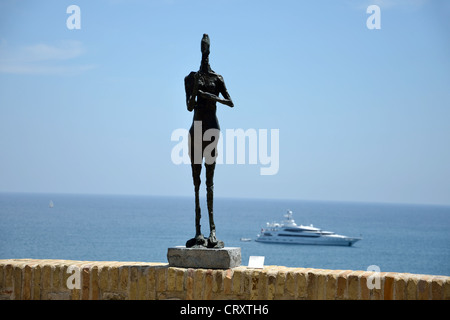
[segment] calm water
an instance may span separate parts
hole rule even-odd
[[[365,270],[371,265],[378,265],[382,271],[404,272],[450,276],[450,207],[444,206],[373,204],[274,200],[250,200],[217,198],[215,202],[217,236],[228,246],[238,246],[242,248],[242,264],[247,266],[249,255],[265,256],[265,264],[316,268]],[[87,260],[167,262],[166,255],[168,247],[182,245],[194,235],[194,223],[193,198],[183,198],[139,196],[120,196],[0,193],[0,259],[13,258],[37,258]],[[287,209],[291,209],[298,224],[313,225],[323,229],[350,236],[362,236],[363,240],[350,247],[269,244],[253,242],[240,242],[241,236],[254,239],[266,222],[281,220]],[[205,236],[209,236],[206,201],[202,198],[202,230]],[[54,204],[54,208],[49,208],[50,199]]]

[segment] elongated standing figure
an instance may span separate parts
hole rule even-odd
[[[193,122],[190,131],[189,147],[193,180],[195,192],[195,224],[196,230],[195,237],[187,241],[186,247],[197,247],[222,248],[225,244],[221,241],[216,239],[216,230],[214,222],[213,204],[214,190],[214,182],[213,182],[217,153],[216,147],[218,142],[218,134],[211,138],[211,141],[203,141],[203,136],[206,131],[210,129],[215,129],[218,133],[220,129],[216,113],[216,102],[224,104],[230,107],[235,107],[228,93],[222,76],[216,73],[211,69],[209,64],[210,40],[208,35],[204,33],[201,43],[202,60],[200,68],[198,72],[191,72],[185,79],[186,102],[188,111],[194,111]],[[206,240],[202,234],[200,222],[201,214],[199,199],[199,190],[201,182],[200,178],[203,160],[205,157],[207,203],[209,217],[210,231],[210,236]],[[206,155],[204,151],[207,146],[211,153]],[[220,93],[223,98],[218,97]]]

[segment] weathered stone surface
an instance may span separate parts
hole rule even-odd
[[[262,299],[321,299],[325,300],[343,299],[368,300],[391,299],[398,300],[403,299],[450,300],[450,277],[384,272],[379,273],[379,283],[373,289],[368,283],[374,284],[373,280],[374,272],[343,270],[327,270],[308,268],[288,268],[280,266],[266,266],[262,269],[255,269],[242,266],[224,269],[169,267],[167,263],[138,262],[106,262],[55,260],[10,259],[0,261],[0,300],[21,299],[52,300],[109,299],[148,299],[152,300],[169,299],[237,299],[241,300]],[[70,266],[80,269],[80,289],[67,289],[67,271]],[[202,249],[210,253],[212,249]]]
[[[167,257],[170,267],[196,268],[211,269],[225,269],[238,267],[241,263],[241,249],[237,247],[227,247],[219,249],[193,248],[187,248],[183,246],[178,247],[173,247],[168,249]]]

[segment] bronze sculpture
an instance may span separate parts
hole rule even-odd
[[[201,65],[198,72],[191,72],[185,79],[186,102],[188,111],[194,111],[193,122],[189,132],[189,154],[191,161],[191,165],[195,194],[195,222],[196,230],[195,237],[186,242],[186,247],[224,248],[224,243],[216,238],[216,230],[214,222],[213,204],[214,190],[214,184],[213,180],[217,154],[216,148],[219,136],[217,135],[211,137],[211,141],[203,141],[203,135],[207,130],[212,129],[219,132],[220,128],[216,114],[216,101],[231,107],[235,107],[227,90],[222,76],[214,72],[209,65],[210,41],[208,34],[204,34],[201,41],[201,48],[202,56]],[[200,222],[201,216],[199,197],[199,190],[201,182],[200,176],[202,167],[203,158],[205,158],[207,203],[209,217],[210,231],[210,236],[206,240],[202,234]],[[210,154],[204,154],[206,146],[209,146],[208,150],[212,150]],[[218,97],[221,93],[223,98]]]

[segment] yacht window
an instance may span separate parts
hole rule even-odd
[[[285,231],[294,232],[302,232],[302,230],[301,229],[291,228],[285,228]]]

